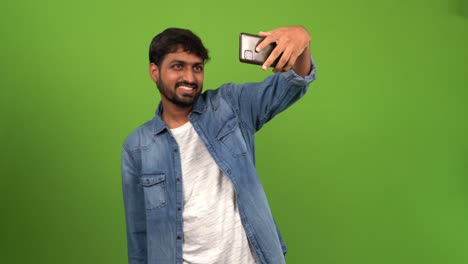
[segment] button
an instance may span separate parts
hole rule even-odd
[[[181,236],[177,236],[177,239],[180,240],[181,238]]]
[[[178,151],[178,149],[174,149],[174,152],[177,153]]]
[[[179,211],[181,211],[181,208],[179,207],[176,209]]]
[[[176,181],[179,182],[180,182],[180,178],[176,178]]]

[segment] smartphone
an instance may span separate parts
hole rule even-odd
[[[261,52],[256,52],[255,49],[257,45],[265,38],[260,36],[246,33],[240,33],[239,40],[239,60],[242,62],[251,64],[262,65],[266,60],[269,56],[274,48],[276,47],[276,43],[272,43],[264,48]],[[275,67],[277,62],[278,62],[280,57],[278,57],[273,63],[270,67]]]

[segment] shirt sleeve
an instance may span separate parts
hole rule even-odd
[[[122,151],[121,169],[122,177],[122,185],[124,201],[126,222],[127,238],[128,258],[129,264],[147,264],[146,221],[145,217],[144,196],[143,189],[139,183],[139,179],[135,163],[132,157],[126,149],[124,144]]]
[[[307,76],[303,77],[300,76],[293,70],[292,69],[286,72],[282,73],[281,73],[285,78],[294,82],[298,82],[299,86],[302,83],[306,83],[304,84],[308,85],[315,80],[316,66],[316,64],[313,58],[311,56],[311,70],[309,74]]]
[[[282,73],[277,73],[271,76],[267,77],[264,81],[256,83],[234,84],[229,84],[222,90],[227,94],[227,98],[236,112],[239,116],[242,122],[254,132],[259,130],[263,125],[269,121],[275,116],[286,109],[303,96],[308,89],[310,83],[315,80],[316,69],[316,65],[312,57],[311,59],[311,72],[305,77],[300,76],[292,70]]]

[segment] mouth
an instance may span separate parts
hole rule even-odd
[[[196,83],[192,83],[184,81],[182,81],[177,83],[176,84],[176,88],[180,88],[187,91],[195,90],[199,87],[198,86]]]
[[[196,95],[197,91],[198,85],[194,83],[181,83],[178,85],[176,85],[177,90],[179,91],[178,94],[181,98],[184,97],[189,97],[193,98]]]
[[[180,86],[178,86],[178,88],[188,91],[194,90],[196,88],[194,87],[182,85]]]

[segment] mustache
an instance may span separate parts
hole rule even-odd
[[[197,89],[198,87],[199,86],[195,83],[191,83],[186,81],[180,81],[182,82],[177,82],[175,86],[176,88],[180,86],[185,86],[190,87],[194,89]]]

